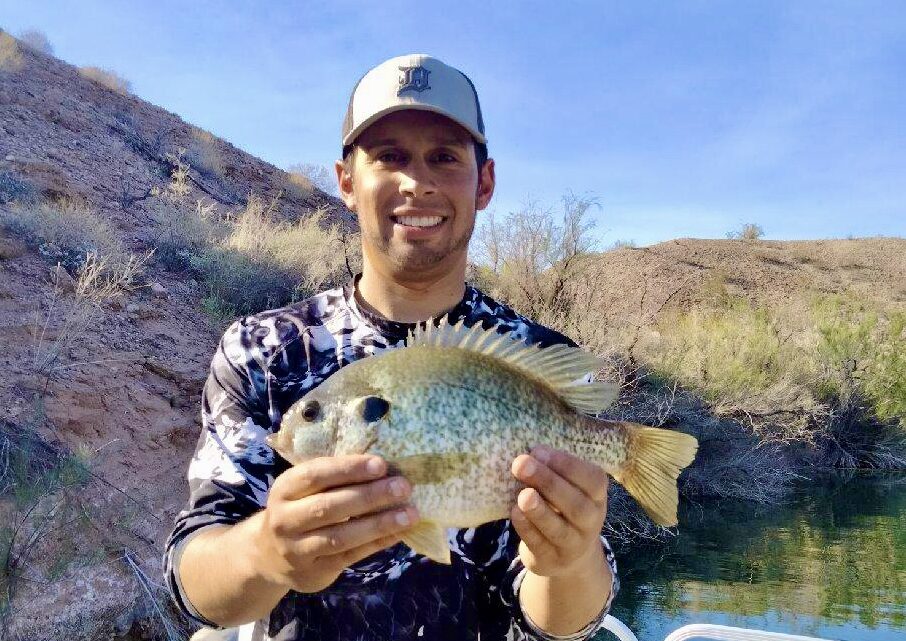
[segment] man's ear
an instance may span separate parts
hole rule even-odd
[[[486,208],[490,202],[494,192],[495,184],[495,164],[493,159],[488,158],[479,170],[478,181],[478,185],[476,195],[476,210],[482,210]]]
[[[345,162],[338,159],[335,163],[335,169],[337,176],[339,195],[348,209],[354,213],[356,210],[356,206],[353,187],[353,177],[352,173]],[[354,162],[354,151],[349,162]]]

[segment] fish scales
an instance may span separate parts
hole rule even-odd
[[[582,427],[580,417],[541,382],[530,379],[504,363],[487,356],[456,348],[425,346],[412,353],[402,349],[389,353],[372,367],[372,385],[390,401],[385,430],[373,451],[390,461],[428,451],[454,466],[462,460],[443,455],[467,452],[474,455],[473,459],[453,470],[445,482],[414,485],[412,502],[428,521],[445,519],[459,527],[471,527],[495,519],[506,518],[521,486],[510,472],[510,464],[515,457],[542,443],[580,455],[585,451],[590,460],[611,460],[614,465],[620,457],[619,451],[605,452],[600,448],[619,439],[582,443],[573,438]]]
[[[413,485],[411,500],[422,518],[405,540],[414,550],[441,562],[450,562],[443,529],[471,527],[508,516],[521,485],[509,471],[514,458],[542,443],[596,463],[626,487],[658,524],[676,524],[677,474],[693,460],[698,442],[683,433],[627,423],[595,420],[588,415],[604,409],[616,396],[616,385],[584,382],[583,375],[601,365],[600,361],[576,348],[557,346],[541,349],[479,327],[451,326],[443,324],[416,331],[405,348],[390,350],[348,365],[295,403],[285,415],[280,431],[268,441],[284,458],[295,464],[319,456],[372,453],[385,457],[393,473],[403,474]]]

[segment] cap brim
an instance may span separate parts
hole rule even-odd
[[[398,111],[409,110],[425,111],[439,114],[454,122],[465,129],[479,144],[487,144],[487,139],[483,134],[467,124],[453,116],[448,112],[442,109],[432,105],[416,104],[399,104],[390,106],[376,113],[360,123],[343,138],[342,143],[344,147],[353,143],[360,134],[371,125],[381,118],[387,115]]]

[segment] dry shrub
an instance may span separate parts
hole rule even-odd
[[[337,225],[324,226],[325,211],[318,211],[295,223],[277,220],[275,215],[276,201],[267,204],[260,198],[252,196],[244,210],[232,222],[229,233],[192,261],[194,266],[203,273],[215,300],[228,305],[235,315],[248,314],[289,303],[311,295],[329,285],[337,284],[348,276],[345,251],[348,241]]]
[[[17,40],[4,31],[0,30],[0,70],[11,72],[15,72],[20,70],[24,64],[24,60],[18,44]]]
[[[732,239],[755,241],[761,239],[764,235],[764,230],[760,225],[753,223],[748,223],[741,226],[740,230],[732,231],[727,233],[727,238]]]
[[[18,39],[22,44],[35,51],[52,56],[54,53],[52,45],[44,32],[32,29],[24,31],[19,34]]]
[[[131,94],[132,90],[131,83],[126,79],[114,71],[109,69],[91,66],[79,67],[79,74],[86,78],[95,82],[115,92],[125,96]]]
[[[286,193],[291,196],[298,199],[304,199],[312,194],[314,187],[313,183],[306,175],[291,170],[286,172],[284,186]]]
[[[330,169],[322,165],[307,163],[299,163],[290,166],[287,171],[294,181],[303,185],[307,183],[309,193],[312,188],[316,188],[323,192],[334,196],[338,196],[338,190],[336,176]]]
[[[481,266],[477,272],[479,283],[489,288],[491,294],[502,298],[520,312],[543,323],[556,325],[556,321],[566,314],[571,302],[566,287],[583,273],[583,260],[595,245],[588,234],[594,223],[587,221],[587,214],[596,204],[595,200],[568,195],[562,199],[562,222],[555,221],[553,212],[534,202],[527,204],[522,210],[508,214],[501,224],[493,214],[488,215],[476,234],[473,244],[474,256]]]
[[[89,253],[106,257],[110,264],[119,265],[130,260],[114,228],[83,203],[75,199],[61,198],[56,201],[16,205],[8,212],[0,213],[0,224],[19,236],[38,249],[39,253],[54,263],[59,262],[70,271],[77,271]]]
[[[202,175],[219,180],[223,180],[225,168],[220,152],[217,147],[217,139],[211,132],[198,128],[192,128],[192,140],[186,154],[186,160]]]
[[[31,351],[31,372],[45,379],[43,386],[45,390],[54,377],[69,366],[64,362],[70,348],[82,342],[88,329],[102,312],[102,306],[140,287],[139,280],[152,253],[141,256],[131,255],[125,260],[88,253],[77,272],[71,295],[66,294],[58,272],[51,300],[46,306],[37,310],[34,324]]]
[[[224,234],[225,230],[214,203],[207,203],[200,199],[191,202],[191,186],[189,182],[189,166],[183,160],[184,149],[180,149],[177,154],[167,154],[167,159],[172,164],[171,179],[163,188],[154,187],[150,193],[154,197],[153,210],[156,226],[156,234],[152,242],[156,250],[156,257],[166,268],[177,270],[190,268],[192,258],[203,252],[218,236]]]

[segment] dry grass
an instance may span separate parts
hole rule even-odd
[[[190,165],[196,169],[201,174],[219,181],[224,179],[225,167],[219,150],[217,146],[218,140],[213,134],[205,130],[195,127],[192,131],[192,141],[185,156]]]
[[[139,256],[132,255],[124,263],[113,266],[106,257],[89,253],[78,271],[71,294],[66,295],[58,278],[48,304],[36,311],[30,355],[30,369],[32,373],[42,378],[45,392],[53,378],[72,365],[65,362],[70,349],[83,341],[86,333],[97,316],[102,313],[102,306],[109,301],[119,298],[138,287],[138,282],[151,255]]]
[[[0,70],[11,72],[17,72],[24,66],[24,59],[20,50],[18,41],[8,33],[0,30]]]
[[[231,224],[228,234],[215,242],[193,261],[193,265],[201,271],[209,285],[212,299],[209,304],[225,313],[224,304],[237,315],[253,313],[310,296],[329,284],[335,284],[348,277],[346,250],[353,240],[346,238],[337,225],[324,226],[325,212],[319,211],[295,223],[277,220],[275,213],[277,201],[266,203],[261,199],[253,196]]]
[[[114,71],[109,69],[91,66],[85,66],[78,69],[80,75],[124,96],[132,94],[132,89],[131,82]]]
[[[304,174],[291,170],[286,172],[284,187],[287,194],[298,199],[305,199],[313,193],[314,186],[311,180]]]
[[[23,204],[33,203],[35,198],[35,191],[33,186],[19,175],[10,171],[4,170],[0,172],[0,204],[16,202]]]
[[[64,198],[56,201],[18,204],[8,212],[0,213],[0,224],[38,249],[42,255],[53,263],[60,262],[68,271],[77,271],[89,253],[104,257],[110,267],[118,266],[128,262],[129,258],[116,231],[110,224],[81,202]]]
[[[56,266],[50,273],[54,286],[49,302],[38,308],[34,325],[30,367],[32,373],[43,378],[45,388],[56,374],[66,367],[63,361],[70,348],[82,340],[88,328],[103,304],[141,286],[140,280],[153,251],[139,257],[125,250],[115,229],[91,210],[73,200],[63,200],[16,206],[0,219],[0,224],[38,249],[39,253]]]

